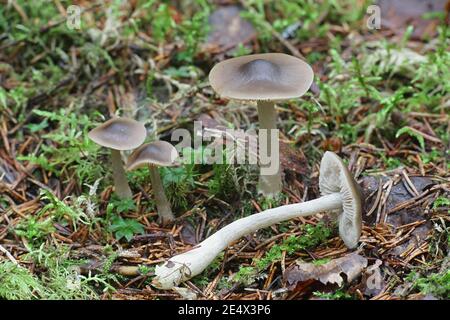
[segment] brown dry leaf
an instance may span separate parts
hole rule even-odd
[[[396,227],[423,220],[426,218],[424,211],[419,202],[417,205],[413,204],[403,209],[400,209],[394,212],[390,212],[385,222]],[[403,180],[393,185],[386,199],[386,212],[392,210],[402,204],[413,200],[413,195],[406,189],[406,184]],[[374,193],[372,197],[366,199],[364,212],[368,213],[373,206],[377,198],[376,191],[379,188],[380,178],[372,176],[363,176],[360,180],[361,187],[364,192],[364,196],[367,197],[371,194]],[[415,188],[420,194],[437,183],[428,177],[411,176],[410,179]],[[376,209],[369,218],[363,213],[363,219],[367,225],[375,225]],[[384,185],[389,179],[385,177],[381,177],[381,184]]]
[[[196,245],[198,242],[197,240],[195,228],[190,223],[186,222],[184,222],[183,225],[183,227],[180,234],[181,238],[184,243],[192,245]]]
[[[321,265],[316,265],[312,263],[298,263],[288,268],[283,275],[284,279],[287,283],[288,287],[295,288],[297,283],[307,281],[312,279],[317,280],[325,284],[329,283],[341,286],[344,280],[341,274],[345,274],[347,277],[347,282],[350,282],[360,275],[363,269],[367,267],[368,260],[364,257],[355,252]]]
[[[240,15],[241,9],[239,6],[232,5],[220,7],[212,13],[209,19],[209,23],[211,27],[211,30],[208,36],[205,46],[205,50],[217,53],[227,51],[241,43],[245,44],[255,38],[256,32],[251,23],[245,20]]]
[[[280,151],[280,164],[283,170],[292,171],[301,174],[306,174],[307,170],[307,162],[304,154],[300,148],[295,148],[284,142],[280,141],[279,145]]]
[[[360,181],[366,197],[370,194],[374,195],[366,200],[365,208],[363,218],[365,225],[381,227],[384,223],[391,227],[390,231],[386,230],[387,241],[382,242],[389,255],[400,256],[404,255],[412,248],[418,248],[423,245],[434,225],[429,221],[430,217],[430,213],[423,209],[423,204],[422,200],[428,197],[426,196],[415,199],[412,191],[408,191],[405,179],[400,180],[393,185],[389,190],[385,189],[377,196],[380,181],[382,187],[388,181],[387,177],[380,178],[371,176],[364,176]],[[410,176],[409,178],[412,184],[419,194],[423,194],[436,183],[430,177]],[[382,215],[384,211],[386,219],[377,224],[375,217],[379,214]],[[405,225],[411,225],[411,227],[403,230],[402,234],[398,236],[394,235]],[[367,213],[372,209],[371,215],[367,217]],[[427,196],[432,197],[432,192]]]
[[[340,153],[342,149],[342,140],[338,137],[330,137],[321,142],[321,146],[322,150],[327,151],[332,151],[336,153]]]
[[[433,36],[436,32],[436,28],[439,23],[438,19],[424,19],[424,14],[435,12],[444,12],[446,6],[447,0],[379,0],[378,2],[381,12],[381,21],[383,25],[397,33],[403,33],[409,25],[414,26],[413,38],[420,39],[426,36]]]

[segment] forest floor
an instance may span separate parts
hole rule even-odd
[[[367,14],[368,1],[356,0],[330,1],[251,0],[233,1],[172,1],[170,5],[159,1],[72,1],[82,9],[80,28],[68,1],[0,1],[0,299],[446,299],[450,298],[450,62],[448,16],[449,4],[445,1],[388,1],[379,1],[379,7]],[[159,170],[177,218],[174,225],[164,228],[157,223],[152,191],[147,168],[127,173],[134,195],[133,200],[118,200],[114,194],[107,150],[90,141],[87,132],[113,115],[129,116],[146,124],[148,140],[169,140],[174,129],[183,128],[193,131],[193,121],[202,121],[205,130],[220,130],[224,128],[257,129],[256,104],[222,99],[209,87],[208,74],[215,63],[230,57],[262,52],[284,52],[304,59],[314,68],[315,82],[306,96],[277,104],[284,191],[279,198],[268,200],[257,194],[258,169],[255,165],[191,164]],[[184,252],[230,222],[272,207],[318,198],[318,165],[326,149],[340,154],[361,186],[365,199],[362,236],[358,250],[348,250],[338,236],[336,224],[324,214],[287,221],[247,236],[234,243],[203,272],[175,290],[159,290],[151,285],[155,266],[175,254]],[[369,19],[380,8],[381,26]]]

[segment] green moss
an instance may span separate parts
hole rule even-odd
[[[256,268],[261,271],[264,270],[273,263],[281,260],[284,251],[287,255],[291,255],[297,252],[305,249],[314,247],[324,242],[331,234],[331,230],[323,225],[320,221],[316,226],[310,225],[303,225],[302,228],[303,233],[300,237],[295,236],[291,236],[284,240],[282,244],[278,245],[273,245],[265,255],[263,258],[255,260]]]

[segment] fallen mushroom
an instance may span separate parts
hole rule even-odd
[[[169,143],[164,141],[157,141],[149,143],[143,145],[137,149],[129,156],[127,164],[127,170],[133,170],[148,165],[150,173],[150,179],[151,181],[160,222],[164,225],[174,220],[174,216],[172,212],[170,204],[166,196],[158,169],[158,166],[173,166],[177,164],[176,161],[178,154],[176,148]]]
[[[286,269],[283,275],[285,281],[289,288],[293,289],[299,283],[314,279],[326,284],[336,284],[339,286],[343,285],[344,279],[342,273],[346,275],[345,281],[349,283],[359,276],[360,276],[362,272],[368,265],[368,259],[360,255],[356,251],[341,257],[330,261],[320,265],[313,263],[297,262]]]
[[[320,198],[306,202],[287,205],[271,209],[237,220],[223,228],[199,244],[191,250],[171,258],[161,265],[156,267],[153,285],[158,288],[169,289],[201,273],[215,258],[218,254],[238,239],[259,229],[294,218],[307,216],[326,211],[333,211],[338,212],[339,234],[348,248],[355,248],[359,240],[362,226],[361,211],[361,200],[358,186],[345,165],[337,155],[331,152],[326,152],[322,159],[320,167],[320,178],[319,183],[322,195]]]
[[[146,129],[144,124],[131,119],[117,117],[109,120],[92,130],[88,134],[89,138],[99,145],[111,149],[111,159],[115,191],[119,198],[123,199],[132,197],[132,193],[127,180],[121,157],[120,151],[135,149],[143,143],[146,137]]]
[[[261,159],[261,145],[265,148],[266,153],[276,162],[277,170],[271,174],[266,174],[261,170],[259,186],[261,192],[266,196],[273,196],[282,191],[281,172],[279,161],[278,130],[276,132],[276,145],[271,144],[272,129],[276,129],[276,122],[277,116],[274,101],[297,98],[305,94],[313,82],[313,70],[306,62],[290,55],[278,53],[260,54],[250,55],[229,59],[214,66],[209,75],[209,80],[212,87],[218,94],[224,97],[241,100],[256,100],[258,112],[260,131],[266,129],[266,137],[262,144],[260,134],[260,161]],[[264,166],[269,164],[264,162]]]

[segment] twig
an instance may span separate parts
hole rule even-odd
[[[376,209],[380,201],[382,193],[382,179],[379,180],[379,185],[376,198],[371,209],[367,212],[366,216],[370,216]]]
[[[18,261],[17,261],[9,251],[0,244],[0,251],[1,251],[5,254],[8,259],[16,265],[19,265]]]
[[[298,49],[294,46],[272,27],[272,26],[268,21],[264,20],[263,23],[264,27],[268,29],[275,38],[284,46],[295,56],[303,60],[306,60],[304,56],[300,53]],[[258,14],[257,13],[254,8],[246,3],[246,1],[240,1],[243,7],[254,14]]]

